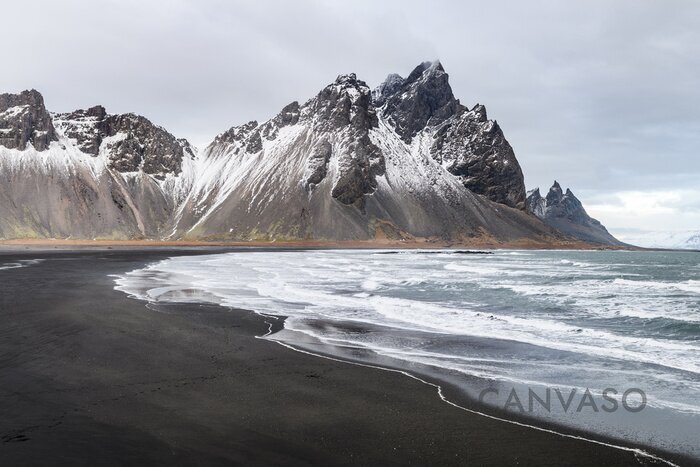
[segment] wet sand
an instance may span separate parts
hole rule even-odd
[[[251,312],[196,305],[174,305],[152,309],[116,290],[111,275],[134,269],[146,263],[177,254],[197,254],[196,250],[136,250],[120,251],[0,253],[0,264],[38,257],[46,261],[21,268],[0,270],[0,439],[0,466],[57,465],[305,465],[434,464],[453,465],[643,465],[649,462],[633,453],[539,431],[464,412],[441,401],[434,388],[400,374],[343,363],[295,352],[272,341],[255,338],[269,331],[266,319]]]

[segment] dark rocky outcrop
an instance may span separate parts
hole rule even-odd
[[[307,161],[306,168],[304,175],[304,179],[307,189],[311,190],[324,179],[327,174],[328,168],[328,164],[330,160],[332,152],[332,146],[327,139],[323,138],[315,144]]]
[[[498,123],[487,119],[485,107],[477,104],[471,111],[462,111],[447,121],[436,131],[431,149],[432,156],[437,160],[451,173],[461,179],[465,187],[496,202],[520,209],[525,209],[525,188],[523,174],[512,148],[504,136]]]
[[[546,196],[542,197],[539,188],[532,190],[527,196],[527,210],[542,220],[547,224],[565,234],[584,241],[612,245],[622,245],[622,243],[610,234],[604,226],[597,220],[592,218],[588,215],[579,199],[568,188],[564,191],[556,180]]]
[[[376,105],[380,106],[382,114],[406,143],[410,143],[413,137],[425,127],[438,125],[456,113],[460,109],[459,101],[455,99],[448,81],[448,76],[440,62],[424,62],[413,70],[406,79],[402,80],[399,75],[394,74],[390,75],[374,94]]]
[[[414,69],[406,80],[393,73],[373,93],[374,101],[382,115],[408,145],[421,132],[427,132],[432,136],[431,155],[451,173],[460,178],[466,188],[493,201],[520,209],[525,209],[525,188],[523,174],[513,151],[497,122],[487,120],[485,107],[477,104],[471,111],[455,99],[445,71],[440,62],[425,62]]]
[[[57,136],[50,116],[45,107],[42,95],[37,90],[30,90],[15,94],[0,94],[0,145],[12,149],[24,150],[29,143],[38,151],[43,151],[47,149],[52,141],[57,141]]]
[[[378,126],[376,111],[372,103],[371,91],[364,81],[358,80],[354,74],[340,75],[334,83],[323,89],[317,97],[304,104],[303,117],[314,122],[313,127],[315,132],[328,134],[327,138],[337,139],[338,161],[339,174],[331,193],[334,198],[345,204],[363,206],[364,195],[372,193],[376,187],[376,176],[384,173],[385,163],[383,155],[377,146],[370,140],[369,131]]]
[[[86,109],[56,115],[56,124],[65,136],[75,140],[81,151],[96,156],[102,148],[107,152],[110,162],[110,167],[121,172],[133,172],[140,171],[161,179],[170,173],[175,174],[181,173],[182,157],[193,156],[192,149],[185,140],[179,140],[160,126],[155,125],[147,118],[134,114],[125,114],[109,115],[101,105]]]

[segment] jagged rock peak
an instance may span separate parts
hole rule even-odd
[[[387,97],[393,95],[404,82],[406,80],[398,74],[393,73],[388,75],[384,82],[372,91],[372,97],[374,102],[377,107],[381,107],[385,102]]]
[[[580,202],[569,188],[564,191],[559,183],[555,180],[553,184],[543,199],[538,188],[531,190],[528,194],[527,203],[529,207],[535,203],[538,203],[546,208],[555,208],[559,206],[565,206],[569,216],[580,217],[581,213],[585,214],[585,210]],[[533,213],[533,209],[528,209]]]
[[[255,153],[261,150],[263,146],[262,137],[269,141],[273,140],[278,136],[279,130],[287,126],[296,125],[299,121],[301,113],[301,109],[298,101],[294,101],[284,107],[276,116],[260,125],[255,121],[251,121],[245,124],[233,127],[221,134],[217,136],[211,146],[216,146],[227,145],[229,150],[237,153],[243,150],[249,153]]]
[[[460,178],[465,187],[496,202],[520,209],[525,209],[525,200],[526,196],[523,174],[514,152],[497,123],[487,119],[485,106],[477,104],[471,111],[463,109],[439,125],[434,133],[432,146],[430,150],[432,157],[442,164],[447,171]]]
[[[580,200],[576,197],[570,189],[563,190],[558,182],[555,180],[546,197],[542,197],[539,188],[530,191],[526,200],[527,210],[542,220],[547,224],[566,234],[585,241],[607,244],[618,245],[622,243],[613,237],[601,223],[588,215]]]
[[[358,82],[357,77],[355,73],[349,73],[345,74],[342,74],[338,75],[335,81],[335,84],[346,85],[348,85],[354,87],[357,83]]]
[[[103,106],[98,105],[93,107],[55,115],[54,121],[61,134],[75,141],[79,149],[87,154],[97,156],[103,150],[109,158],[111,168],[120,172],[136,172],[140,170],[159,179],[164,179],[167,174],[180,174],[183,157],[191,157],[195,154],[190,144],[182,139],[178,139],[163,128],[152,123],[149,119],[133,113],[109,115]]]
[[[439,76],[447,75],[439,59],[434,61],[425,61],[413,69],[406,80],[410,82],[422,80],[427,81]]]
[[[488,121],[487,112],[485,106],[477,103],[469,112],[471,117],[477,122],[484,123]]]
[[[45,107],[43,97],[37,90],[24,90],[18,94],[0,94],[0,145],[12,149],[24,150],[29,142],[38,152],[47,149],[52,141],[57,141],[57,135],[50,116]]]
[[[256,153],[262,149],[261,129],[257,121],[253,120],[241,125],[232,127],[225,132],[217,136],[211,146],[218,147],[222,150],[223,148],[236,154],[242,150],[251,153]],[[277,131],[277,126],[274,131]]]
[[[329,99],[333,101],[345,98],[349,98],[352,103],[362,99],[367,102],[362,103],[366,106],[371,103],[371,92],[369,86],[362,80],[358,79],[355,73],[340,74],[334,82],[325,87],[317,96],[315,99],[324,101]],[[313,99],[303,106],[307,107],[312,103]]]
[[[546,197],[547,206],[551,206],[559,204],[562,200],[564,196],[562,189],[559,183],[555,180]]]
[[[334,83],[330,84],[320,91],[318,95],[307,102],[301,110],[303,118],[313,120],[317,129],[321,131],[335,130],[348,125],[356,129],[367,130],[378,125],[377,115],[372,100],[370,88],[364,81],[358,79],[354,73],[338,75]]]
[[[101,105],[97,105],[84,110],[82,109],[74,112],[78,114],[82,114],[87,117],[93,117],[99,120],[104,120],[107,116],[106,108]]]
[[[348,74],[342,74],[337,77],[335,81],[324,88],[317,97],[317,99],[328,96],[349,97],[354,101],[361,97],[367,96],[371,96],[370,87],[362,80],[358,79],[355,73],[350,73]]]
[[[378,125],[376,112],[372,104],[370,88],[353,73],[339,75],[331,84],[326,86],[314,97],[301,106],[296,100],[284,107],[277,116],[261,124],[255,121],[233,127],[217,136],[211,147],[218,154],[226,153],[234,154],[259,152],[263,148],[262,137],[270,141],[276,139],[281,128],[301,123],[313,125],[315,130],[321,132],[335,131],[341,128],[348,126],[365,131]]]
[[[455,114],[460,110],[459,101],[455,99],[449,83],[449,77],[439,61],[421,63],[412,71],[406,79],[402,79],[397,75],[392,75],[374,91],[375,104],[383,109],[381,111],[405,142],[409,143],[417,133],[427,126],[440,124]]]
[[[293,101],[293,102],[287,105],[273,118],[273,122],[279,127],[296,124],[298,122],[300,114],[300,106],[297,101]]]
[[[527,211],[539,218],[544,220],[546,215],[546,199],[542,197],[539,188],[535,188],[527,193],[526,203],[526,207]]]
[[[331,191],[331,197],[344,204],[356,206],[363,210],[366,195],[373,193],[376,187],[376,177],[384,173],[385,163],[383,154],[371,140],[369,134],[370,130],[378,127],[378,118],[370,89],[364,81],[357,79],[355,73],[338,76],[334,83],[325,87],[319,94],[304,105],[302,113],[311,124],[313,131],[319,138],[313,145],[310,156],[307,160],[304,178],[305,185],[310,191],[326,177],[331,157],[336,156],[338,167],[336,179]],[[329,144],[334,139],[337,144]]]
[[[72,112],[56,114],[54,116],[54,122],[63,135],[74,140],[81,151],[88,154],[95,156],[99,153],[100,146],[109,131],[109,125],[104,121],[107,117],[106,109],[101,104],[87,109],[79,109]]]

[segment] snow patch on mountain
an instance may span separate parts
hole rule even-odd
[[[642,231],[630,232],[623,229],[616,235],[620,240],[626,243],[647,248],[688,249],[693,250],[700,250],[700,230],[670,231]]]

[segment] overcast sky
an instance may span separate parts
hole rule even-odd
[[[67,111],[102,103],[110,113],[137,112],[201,147],[227,128],[253,119],[266,120],[292,100],[306,101],[341,73],[355,72],[373,88],[391,71],[405,76],[421,61],[439,59],[449,74],[455,95],[465,104],[485,103],[490,117],[499,121],[522,166],[528,188],[548,188],[555,178],[579,196],[590,213],[618,234],[623,229],[700,229],[700,2],[688,1],[443,1],[289,1],[145,0],[89,1],[49,0],[8,2],[2,5],[0,92],[14,92],[33,87],[42,92],[50,111]]]

